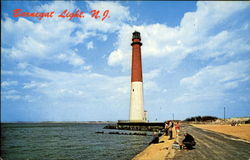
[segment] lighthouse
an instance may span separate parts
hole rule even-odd
[[[146,120],[146,116],[144,109],[143,82],[142,69],[141,50],[142,43],[141,42],[141,37],[139,32],[136,31],[133,33],[131,47],[132,45],[132,59],[131,78],[131,82],[130,101],[130,110],[129,119],[132,123],[132,121],[139,122],[145,122]]]

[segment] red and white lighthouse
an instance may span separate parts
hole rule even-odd
[[[130,115],[129,120],[132,121],[146,121],[146,118],[144,112],[143,83],[142,69],[141,50],[141,46],[142,46],[140,34],[139,32],[135,31],[133,34],[131,46],[132,46],[132,60],[131,79],[131,90],[130,95],[131,93],[130,102]]]

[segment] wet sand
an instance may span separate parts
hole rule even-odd
[[[200,128],[209,130],[221,133],[228,135],[234,136],[242,139],[250,141],[250,124],[242,124],[239,126],[223,125],[212,125],[208,124],[200,125],[195,124],[195,126],[193,123],[193,126]]]

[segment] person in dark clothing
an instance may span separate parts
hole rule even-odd
[[[169,140],[173,139],[173,129],[174,125],[173,121],[169,121],[168,126],[168,130]]]
[[[158,135],[155,131],[153,135],[153,140],[148,144],[150,145],[151,144],[155,144],[159,143],[159,133]]]
[[[165,121],[164,132],[165,130],[165,136],[168,136],[168,121]]]
[[[185,137],[183,141],[182,142],[185,147],[190,150],[190,149],[194,148],[192,147],[195,146],[196,143],[193,137],[194,136],[189,135],[191,134],[185,133],[184,135]]]

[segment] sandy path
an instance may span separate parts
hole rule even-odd
[[[195,125],[197,124],[193,125],[194,126],[200,128],[209,130],[222,133],[225,134],[230,135],[241,138],[242,139],[244,139],[250,141],[250,124],[242,124],[239,126],[223,125]]]
[[[175,140],[175,138],[171,140],[168,140],[169,137],[167,136],[161,136],[160,139],[160,141],[164,141],[163,143],[153,144],[150,145],[144,150],[135,156],[132,160],[163,160],[167,159],[167,157],[171,159],[173,158],[175,154],[175,150],[173,148],[172,150],[172,145]],[[175,131],[173,131],[173,137],[175,137]]]

